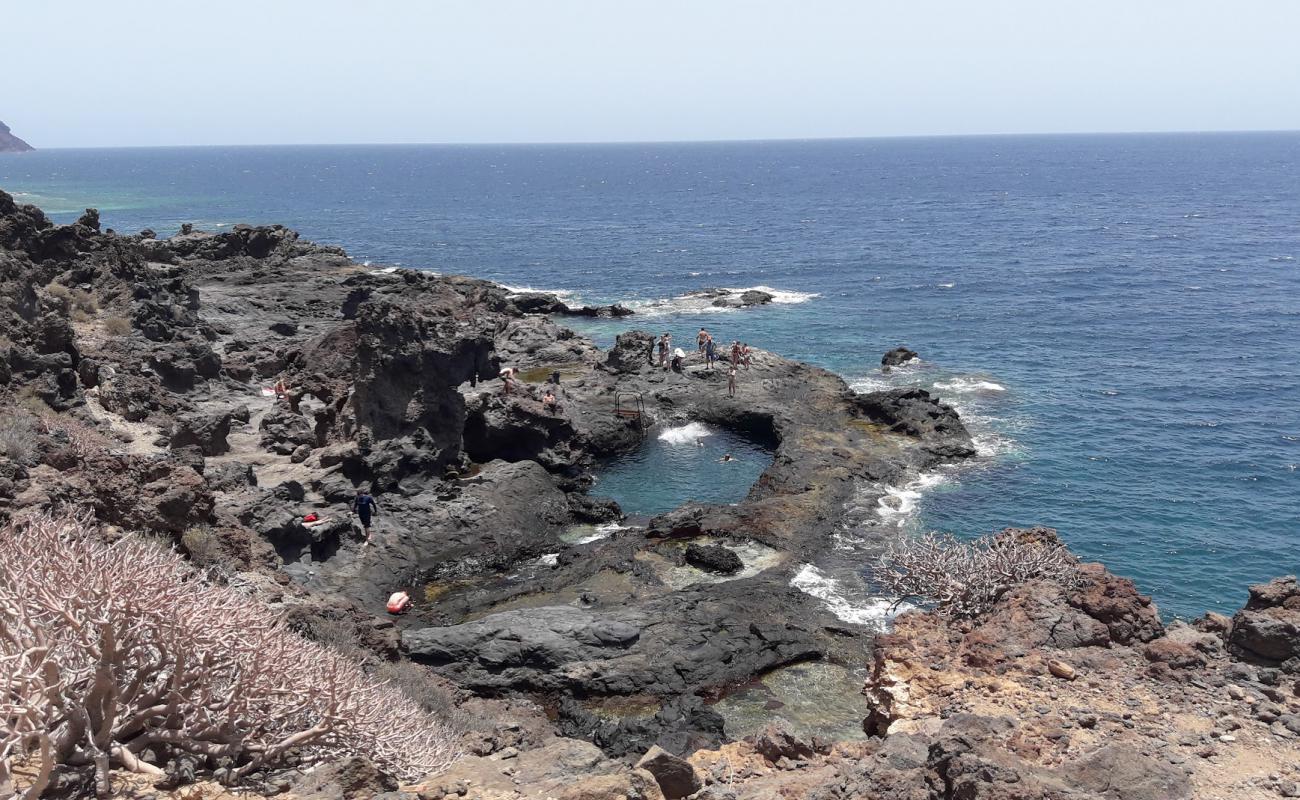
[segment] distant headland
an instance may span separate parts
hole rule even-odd
[[[4,122],[0,121],[0,152],[24,152],[31,151],[35,149],[24,140],[13,135],[10,131],[10,129]]]

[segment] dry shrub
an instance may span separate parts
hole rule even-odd
[[[70,303],[72,299],[72,291],[67,287],[61,284],[55,282],[51,282],[44,287],[44,292],[53,297],[66,303]]]
[[[130,335],[132,328],[130,321],[124,317],[118,316],[110,316],[104,320],[104,330],[109,336],[120,337]]]
[[[1031,580],[1043,578],[1054,580],[1068,587],[1077,586],[1080,579],[1077,558],[1055,539],[1017,535],[1017,531],[1010,530],[964,542],[950,535],[931,533],[916,537],[906,536],[895,539],[880,558],[875,570],[875,578],[885,592],[900,599],[921,598],[934,601],[939,611],[954,617],[974,618],[988,612],[1008,590]]]
[[[191,528],[182,534],[180,543],[182,548],[196,566],[207,567],[216,565],[222,562],[224,554],[224,550],[218,536],[211,527],[205,525]]]
[[[70,291],[70,298],[74,312],[78,311],[88,316],[96,314],[99,310],[99,306],[97,298],[91,293],[86,290],[75,289]]]
[[[98,796],[107,796],[112,766],[161,777],[163,761],[184,754],[232,765],[226,776],[233,780],[283,761],[290,751],[308,761],[363,755],[397,778],[412,779],[447,766],[456,756],[452,732],[397,689],[369,677],[354,661],[288,631],[279,616],[255,599],[207,580],[180,556],[130,535],[110,545],[95,537],[87,517],[42,514],[11,522],[0,531],[0,796],[36,800],[58,770],[93,772]],[[35,773],[24,786],[16,786],[11,769],[16,761]]]
[[[0,410],[0,453],[13,461],[24,464],[28,462],[37,450],[38,429],[34,419],[18,409],[10,408]]]

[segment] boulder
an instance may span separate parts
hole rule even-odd
[[[744,566],[743,562],[735,552],[721,545],[705,545],[692,542],[686,548],[684,557],[687,563],[702,570],[724,574],[733,574],[741,570]]]
[[[227,440],[232,422],[232,415],[228,410],[217,412],[195,412],[183,414],[175,418],[170,436],[170,447],[174,449],[189,446],[197,446],[205,456],[214,456],[227,452],[229,448]]]
[[[1228,643],[1231,652],[1244,660],[1276,667],[1292,659],[1300,658],[1300,585],[1294,575],[1274,579],[1268,583],[1250,586],[1248,603],[1233,617]]]
[[[264,414],[259,426],[263,446],[269,450],[281,455],[290,455],[301,445],[315,446],[316,438],[308,419],[283,406],[278,405]]]
[[[1132,746],[1125,744],[1106,745],[1063,767],[1061,771],[1069,785],[1117,800],[1186,800],[1192,797],[1192,788],[1187,774],[1182,770],[1160,759],[1144,755]]]
[[[918,353],[906,347],[900,346],[885,353],[882,357],[881,364],[886,367],[900,366],[919,357]]]
[[[773,764],[783,758],[793,761],[805,760],[814,756],[817,752],[811,743],[797,737],[781,723],[777,722],[768,725],[755,735],[745,740],[752,744],[755,750]]]
[[[636,762],[636,768],[645,770],[654,777],[666,800],[678,800],[693,794],[702,788],[703,782],[696,770],[689,762],[664,750],[655,744]]]
[[[371,800],[382,793],[397,789],[397,781],[379,771],[373,763],[361,757],[354,756],[337,760],[326,761],[315,767],[291,784],[293,796],[302,800]]]
[[[916,388],[902,388],[856,395],[854,401],[858,412],[869,421],[886,426],[892,431],[923,440],[926,449],[942,460],[965,458],[976,454],[970,435],[955,410],[925,390]]]
[[[648,366],[657,365],[656,337],[649,333],[640,330],[624,332],[618,335],[614,347],[610,349],[604,363],[609,370],[621,374],[631,374],[639,372]]]

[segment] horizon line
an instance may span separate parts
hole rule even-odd
[[[610,146],[689,144],[745,144],[815,142],[839,142],[920,139],[1021,138],[1040,137],[1201,135],[1281,134],[1300,133],[1300,128],[1280,128],[1276,129],[1235,129],[1015,132],[955,133],[880,135],[765,137],[742,138],[571,140],[516,140],[475,142],[455,141],[369,142],[316,142],[171,144],[34,146],[32,152],[59,150],[109,150],[142,149],[312,147],[439,147]]]

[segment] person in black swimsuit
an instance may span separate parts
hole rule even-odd
[[[370,529],[372,517],[378,510],[377,503],[371,494],[365,489],[358,489],[356,496],[351,504],[351,510],[357,514],[363,527],[366,545],[371,544],[371,533]]]

